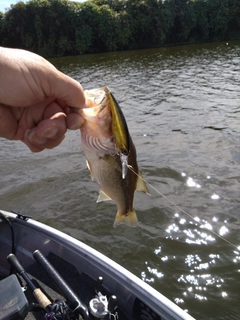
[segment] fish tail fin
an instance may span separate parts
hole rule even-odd
[[[136,213],[134,209],[132,209],[132,211],[130,213],[126,214],[122,214],[118,212],[117,213],[113,226],[116,227],[122,223],[132,227],[136,227],[138,223],[138,219]]]

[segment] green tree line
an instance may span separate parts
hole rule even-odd
[[[66,0],[31,0],[26,3],[21,1],[13,5],[5,12],[0,12],[0,46],[23,48],[37,53],[47,57],[51,56],[72,55],[109,51],[136,49],[166,45],[184,43],[230,40],[231,39],[240,39],[240,0],[89,0],[83,3],[79,3]]]

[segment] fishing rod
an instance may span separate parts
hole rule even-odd
[[[86,320],[90,319],[88,309],[86,305],[82,302],[81,301],[56,270],[50,263],[42,254],[39,250],[34,250],[33,255],[34,259],[40,264],[56,284],[63,294],[64,296],[70,304],[71,308],[71,312],[72,314],[76,313],[79,314]]]
[[[69,303],[72,309],[71,314],[80,314],[85,320],[92,319],[92,320],[97,319],[111,319],[118,320],[117,305],[117,298],[115,295],[111,295],[109,298],[101,293],[100,289],[103,281],[102,277],[98,277],[96,284],[96,296],[89,301],[89,309],[91,316],[89,314],[87,306],[82,302],[80,300],[74,292],[48,260],[43,255],[39,250],[34,250],[33,255],[34,259],[38,262],[52,279],[61,291]]]
[[[15,255],[11,253],[7,257],[8,262],[25,281],[32,291],[35,298],[41,308],[45,310],[45,320],[75,320],[79,319],[78,314],[85,320],[102,319],[111,319],[115,320],[119,319],[117,311],[117,298],[114,294],[108,298],[100,292],[101,287],[103,280],[102,276],[97,279],[95,291],[97,296],[89,301],[89,308],[91,315],[90,317],[87,306],[83,303],[81,301],[55,269],[39,250],[36,250],[33,254],[34,258],[44,269],[47,273],[54,281],[61,291],[67,300],[67,304],[65,301],[58,299],[53,302],[43,293],[41,289],[34,284]]]
[[[46,311],[45,318],[46,319],[55,319],[53,320],[62,319],[66,319],[66,320],[70,319],[67,312],[66,312],[68,308],[66,304],[63,301],[59,300],[54,303],[51,302],[48,298],[42,291],[42,290],[35,285],[26,272],[15,255],[11,253],[7,257],[7,259],[10,264],[25,281],[29,287],[30,287],[33,292],[33,294],[37,301],[40,306],[41,307]]]
[[[33,294],[36,299],[42,308],[46,310],[48,306],[52,304],[52,303],[41,290],[40,288],[37,288],[33,282],[29,277],[22,266],[19,261],[15,255],[11,253],[7,257],[7,259],[11,266],[16,270],[18,274],[22,276],[22,277],[26,282],[29,286],[33,292]]]

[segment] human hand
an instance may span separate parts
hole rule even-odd
[[[76,109],[85,107],[85,97],[81,85],[76,81],[59,71],[45,59],[37,55],[27,51],[15,49],[0,48],[0,137],[12,140],[20,140],[26,144],[32,152],[38,152],[48,148],[53,148],[60,144],[64,138],[67,129],[79,129],[84,121],[81,116],[77,113]]]

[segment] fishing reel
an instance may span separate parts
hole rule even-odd
[[[65,301],[61,300],[56,300],[55,302],[47,307],[44,319],[47,320],[71,320],[72,318],[70,315],[70,310],[68,306]]]
[[[108,300],[107,295],[103,295],[100,291],[101,286],[103,281],[103,277],[99,277],[96,284],[96,290],[95,288],[96,295],[89,303],[89,311],[93,317],[93,319],[102,319],[117,320],[119,319],[117,311],[116,312],[117,306],[117,298],[115,295],[111,295]]]

